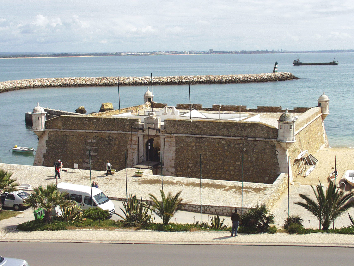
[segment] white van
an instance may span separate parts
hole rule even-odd
[[[76,201],[83,210],[93,207],[98,207],[104,210],[108,210],[111,216],[115,213],[115,207],[112,201],[99,189],[95,187],[66,183],[59,183],[57,186],[58,191],[65,192],[69,194],[69,199]],[[92,196],[93,202],[91,202],[91,190],[92,192]]]

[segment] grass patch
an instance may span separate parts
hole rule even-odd
[[[1,211],[0,212],[0,220],[4,220],[9,218],[17,216],[20,213],[13,211],[7,210],[3,210]]]

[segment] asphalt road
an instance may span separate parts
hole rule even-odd
[[[0,252],[2,256],[22,258],[27,260],[30,265],[44,266],[69,265],[142,265],[146,266],[153,265],[191,265],[195,266],[202,265],[272,265],[312,265],[316,266],[337,265],[352,265],[353,255],[354,249],[341,247],[316,247],[294,246],[252,246],[230,245],[187,245],[121,244],[77,243],[39,243],[17,242],[0,242]]]

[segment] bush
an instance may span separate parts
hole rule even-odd
[[[98,221],[103,221],[109,219],[111,216],[108,210],[103,210],[99,208],[90,208],[86,210],[84,210],[83,214],[83,218],[90,219],[95,221],[100,220]]]
[[[268,230],[268,233],[270,234],[274,234],[278,231],[277,230],[276,226],[270,226]]]
[[[136,198],[135,194],[134,196],[130,196],[126,202],[123,202],[123,208],[121,208],[122,212],[123,212],[124,216],[118,214],[123,220],[123,226],[127,227],[131,226],[136,227],[145,227],[149,224],[151,223],[151,212],[149,206],[141,200],[140,201]]]
[[[78,221],[82,220],[83,212],[81,208],[75,203],[73,202],[68,202],[70,203],[66,206],[64,206],[61,208],[62,214],[60,218],[64,221],[71,222]]]
[[[291,224],[287,227],[287,230],[290,235],[291,234],[302,234],[306,233],[304,228],[303,228],[302,224],[297,223],[293,223]]]
[[[303,226],[302,222],[303,220],[298,216],[291,216],[286,219],[283,228],[284,226],[284,229],[288,230],[289,225],[294,224],[298,224],[302,226]]]
[[[211,224],[210,229],[214,230],[218,230],[226,228],[226,224],[225,226],[224,223],[225,219],[221,220],[219,216],[220,215],[216,215],[216,216],[211,217]]]
[[[241,216],[241,225],[240,232],[249,233],[247,234],[259,233],[263,233],[268,232],[268,230],[270,226],[270,224],[274,222],[274,216],[271,214],[268,215],[268,211],[265,205],[261,205],[251,209]]]
[[[43,220],[33,220],[18,225],[17,228],[18,230],[23,231],[51,231],[66,230],[67,228],[67,223],[62,221],[54,220],[50,223],[47,223]]]

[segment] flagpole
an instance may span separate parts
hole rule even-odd
[[[120,95],[119,82],[119,76],[118,78],[118,99],[119,97],[118,101],[119,100],[118,104],[119,108],[119,113],[120,111]]]
[[[190,121],[191,119],[192,106],[191,103],[191,93],[190,82],[189,85],[189,98],[190,112]]]

